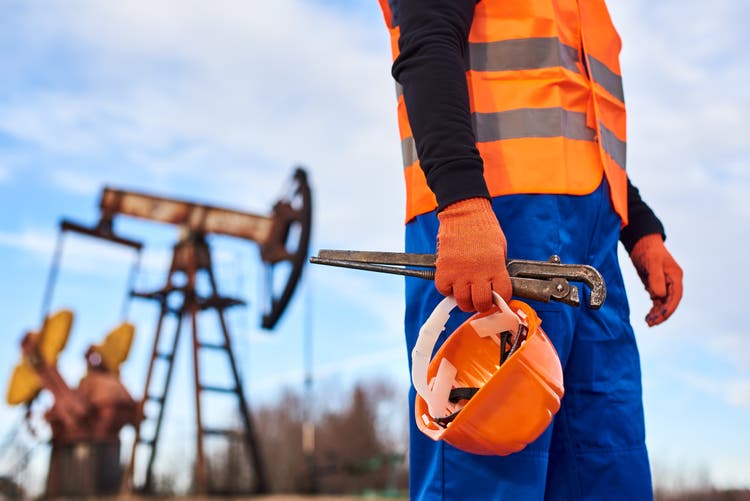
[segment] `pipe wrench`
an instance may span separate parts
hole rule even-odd
[[[589,289],[588,306],[593,309],[600,308],[606,297],[606,283],[597,269],[589,265],[573,264],[563,264],[558,256],[554,255],[547,261],[540,261],[513,259],[507,261],[507,268],[512,281],[513,294],[518,297],[545,302],[556,301],[573,306],[580,306],[579,288],[570,282],[584,283]],[[310,263],[415,277],[430,280],[434,280],[436,254],[424,254],[389,252],[341,250],[320,250],[318,255],[310,258]]]

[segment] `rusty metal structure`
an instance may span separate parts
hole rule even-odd
[[[57,369],[57,358],[65,346],[73,321],[73,311],[63,309],[46,317],[40,330],[26,333],[21,343],[23,357],[15,368],[9,384],[6,399],[10,405],[30,404],[44,388],[54,396],[54,403],[43,415],[51,430],[51,451],[45,493],[48,497],[93,496],[111,495],[118,491],[121,472],[119,431],[127,424],[135,425],[138,420],[138,406],[119,379],[119,366],[127,357],[134,332],[133,325],[124,322],[110,332],[102,343],[90,346],[86,353],[87,373],[76,387],[69,387]],[[25,419],[31,418],[28,409]]]
[[[65,235],[77,228],[62,220],[43,296],[41,327],[37,330],[26,332],[21,342],[22,355],[11,376],[6,396],[8,405],[23,405],[27,408],[23,419],[30,434],[36,438],[36,444],[27,448],[16,467],[15,474],[20,473],[28,464],[32,450],[42,442],[31,426],[32,405],[42,390],[47,390],[54,399],[53,405],[45,411],[43,416],[51,431],[51,450],[45,492],[48,497],[70,497],[111,495],[119,490],[122,469],[120,463],[120,430],[127,424],[135,425],[139,418],[137,402],[131,397],[119,378],[119,368],[128,355],[135,330],[133,325],[125,320],[108,333],[101,343],[90,345],[84,356],[88,371],[76,387],[69,386],[57,369],[57,359],[66,345],[73,323],[74,313],[66,308],[51,314],[50,307],[62,258]],[[138,272],[142,243],[128,239],[108,238],[110,242],[124,246],[136,252],[130,272],[130,284]],[[122,310],[123,320],[127,315],[127,299]],[[11,440],[15,441],[19,435],[15,433]]]
[[[305,170],[297,167],[286,194],[273,205],[270,215],[261,215],[173,198],[107,187],[101,194],[99,206],[100,218],[93,228],[63,220],[62,229],[126,244],[133,241],[116,234],[113,224],[117,218],[128,217],[176,226],[181,230],[179,240],[174,244],[171,263],[164,286],[152,291],[131,291],[132,297],[155,302],[159,312],[142,398],[139,404],[142,419],[138,421],[131,458],[122,479],[121,491],[153,492],[155,486],[153,471],[179,340],[184,324],[190,324],[195,390],[196,447],[194,486],[196,493],[211,492],[204,441],[208,436],[236,439],[239,431],[232,429],[217,429],[206,426],[202,401],[207,394],[223,394],[235,399],[242,429],[240,433],[253,475],[252,493],[263,493],[268,489],[263,462],[237,364],[225,315],[227,309],[245,304],[243,299],[221,296],[214,271],[208,236],[216,234],[247,240],[259,245],[261,259],[266,268],[266,298],[260,326],[266,329],[273,329],[291,299],[306,260],[311,230],[311,193]],[[208,351],[223,354],[230,373],[230,382],[223,386],[208,384],[201,373],[200,353]],[[213,311],[218,318],[221,334],[220,342],[207,342],[199,333],[199,314]],[[199,290],[198,281],[206,277],[209,293]],[[165,321],[170,316],[177,326],[167,333]],[[164,375],[161,379],[154,377],[158,366]],[[136,470],[143,471],[142,481],[138,482]],[[275,274],[286,272],[281,281]]]
[[[42,327],[26,333],[21,344],[22,356],[11,377],[6,398],[8,404],[28,407],[24,420],[29,425],[31,404],[44,388],[54,396],[54,404],[43,414],[52,431],[50,464],[45,495],[51,497],[96,497],[124,491],[154,492],[153,470],[180,334],[185,323],[190,324],[195,396],[196,446],[193,487],[197,493],[215,492],[208,477],[204,439],[209,436],[229,438],[231,450],[236,456],[238,445],[245,450],[245,462],[252,476],[249,492],[262,493],[268,489],[263,462],[233,350],[225,310],[245,304],[243,299],[221,296],[214,271],[208,236],[221,234],[258,244],[266,282],[260,326],[272,330],[289,304],[306,261],[312,224],[311,192],[304,169],[297,168],[283,195],[266,216],[178,199],[107,187],[101,192],[98,223],[88,227],[62,218],[42,302]],[[75,389],[67,384],[57,369],[57,359],[67,342],[75,314],[67,308],[52,314],[50,308],[63,253],[64,237],[70,233],[88,236],[135,251],[122,310],[123,321],[98,344],[91,345],[85,354],[87,373]],[[150,291],[135,291],[134,286],[140,266],[142,242],[115,233],[114,221],[125,216],[179,227],[179,240],[173,245],[172,261],[163,287]],[[154,301],[160,309],[141,401],[134,400],[119,379],[119,369],[130,349],[136,327],[126,320],[132,298]],[[235,401],[241,429],[220,429],[205,425],[204,396],[210,393],[227,395]],[[199,353],[207,351],[223,354],[231,379],[225,386],[207,383],[202,375]],[[209,310],[219,319],[220,341],[210,342],[200,335],[198,317]],[[120,430],[126,425],[134,425],[136,432],[130,460],[123,471],[120,461]],[[3,443],[0,453],[9,449],[18,434],[16,429]],[[165,327],[167,318],[174,320],[175,327],[170,333]],[[142,482],[136,483],[136,465],[143,471]],[[158,365],[166,377],[153,377]],[[137,465],[138,457],[146,459]]]

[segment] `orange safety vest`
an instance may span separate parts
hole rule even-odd
[[[612,23],[604,0],[532,0],[521,2],[502,0],[480,0],[476,5],[469,38],[466,74],[473,125],[478,149],[484,161],[484,176],[491,196],[525,193],[567,194],[580,195],[591,193],[600,183],[604,172],[609,183],[613,205],[623,224],[627,225],[626,116],[619,60],[621,40]],[[398,115],[406,185],[406,220],[436,209],[437,203],[420,167],[402,93],[398,92]],[[399,27],[391,12],[389,0],[379,0],[390,32],[393,59],[398,56]]]

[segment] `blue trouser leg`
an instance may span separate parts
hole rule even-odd
[[[458,500],[513,499],[523,500],[608,499],[651,499],[651,484],[645,443],[638,353],[629,320],[628,304],[617,260],[619,220],[610,207],[607,184],[603,183],[594,193],[584,196],[550,195],[515,195],[496,198],[492,203],[509,242],[508,256],[512,258],[546,260],[553,254],[559,254],[564,262],[593,264],[604,275],[608,288],[607,300],[601,309],[575,308],[557,303],[530,302],[543,320],[543,328],[554,344],[563,363],[566,393],[552,426],[536,441],[519,453],[504,457],[490,457],[467,454],[441,442],[435,442],[420,433],[412,420],[410,438],[410,490],[412,499]],[[406,279],[406,321],[407,347],[410,354],[420,326],[441,298],[430,281]],[[407,252],[435,252],[435,240],[438,224],[435,213],[420,216],[406,226],[406,248]],[[455,311],[439,343],[468,316]],[[413,388],[411,401],[413,417]]]

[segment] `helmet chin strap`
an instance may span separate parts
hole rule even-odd
[[[456,306],[456,301],[451,295],[441,301],[421,328],[412,355],[412,382],[417,392],[426,402],[431,416],[440,424],[444,421],[450,422],[460,409],[458,403],[471,397],[477,390],[469,388],[455,388],[457,369],[448,359],[441,359],[435,378],[428,382],[428,368],[435,345],[439,336],[445,328],[451,312]],[[498,308],[495,312],[470,321],[471,327],[479,337],[489,337],[500,346],[501,353],[506,355],[500,359],[500,363],[512,352],[506,352],[498,334],[508,332],[515,336],[511,350],[515,351],[520,344],[522,320],[517,314],[513,312],[501,296],[493,291],[493,301]],[[455,389],[475,391],[468,393],[455,393]]]

